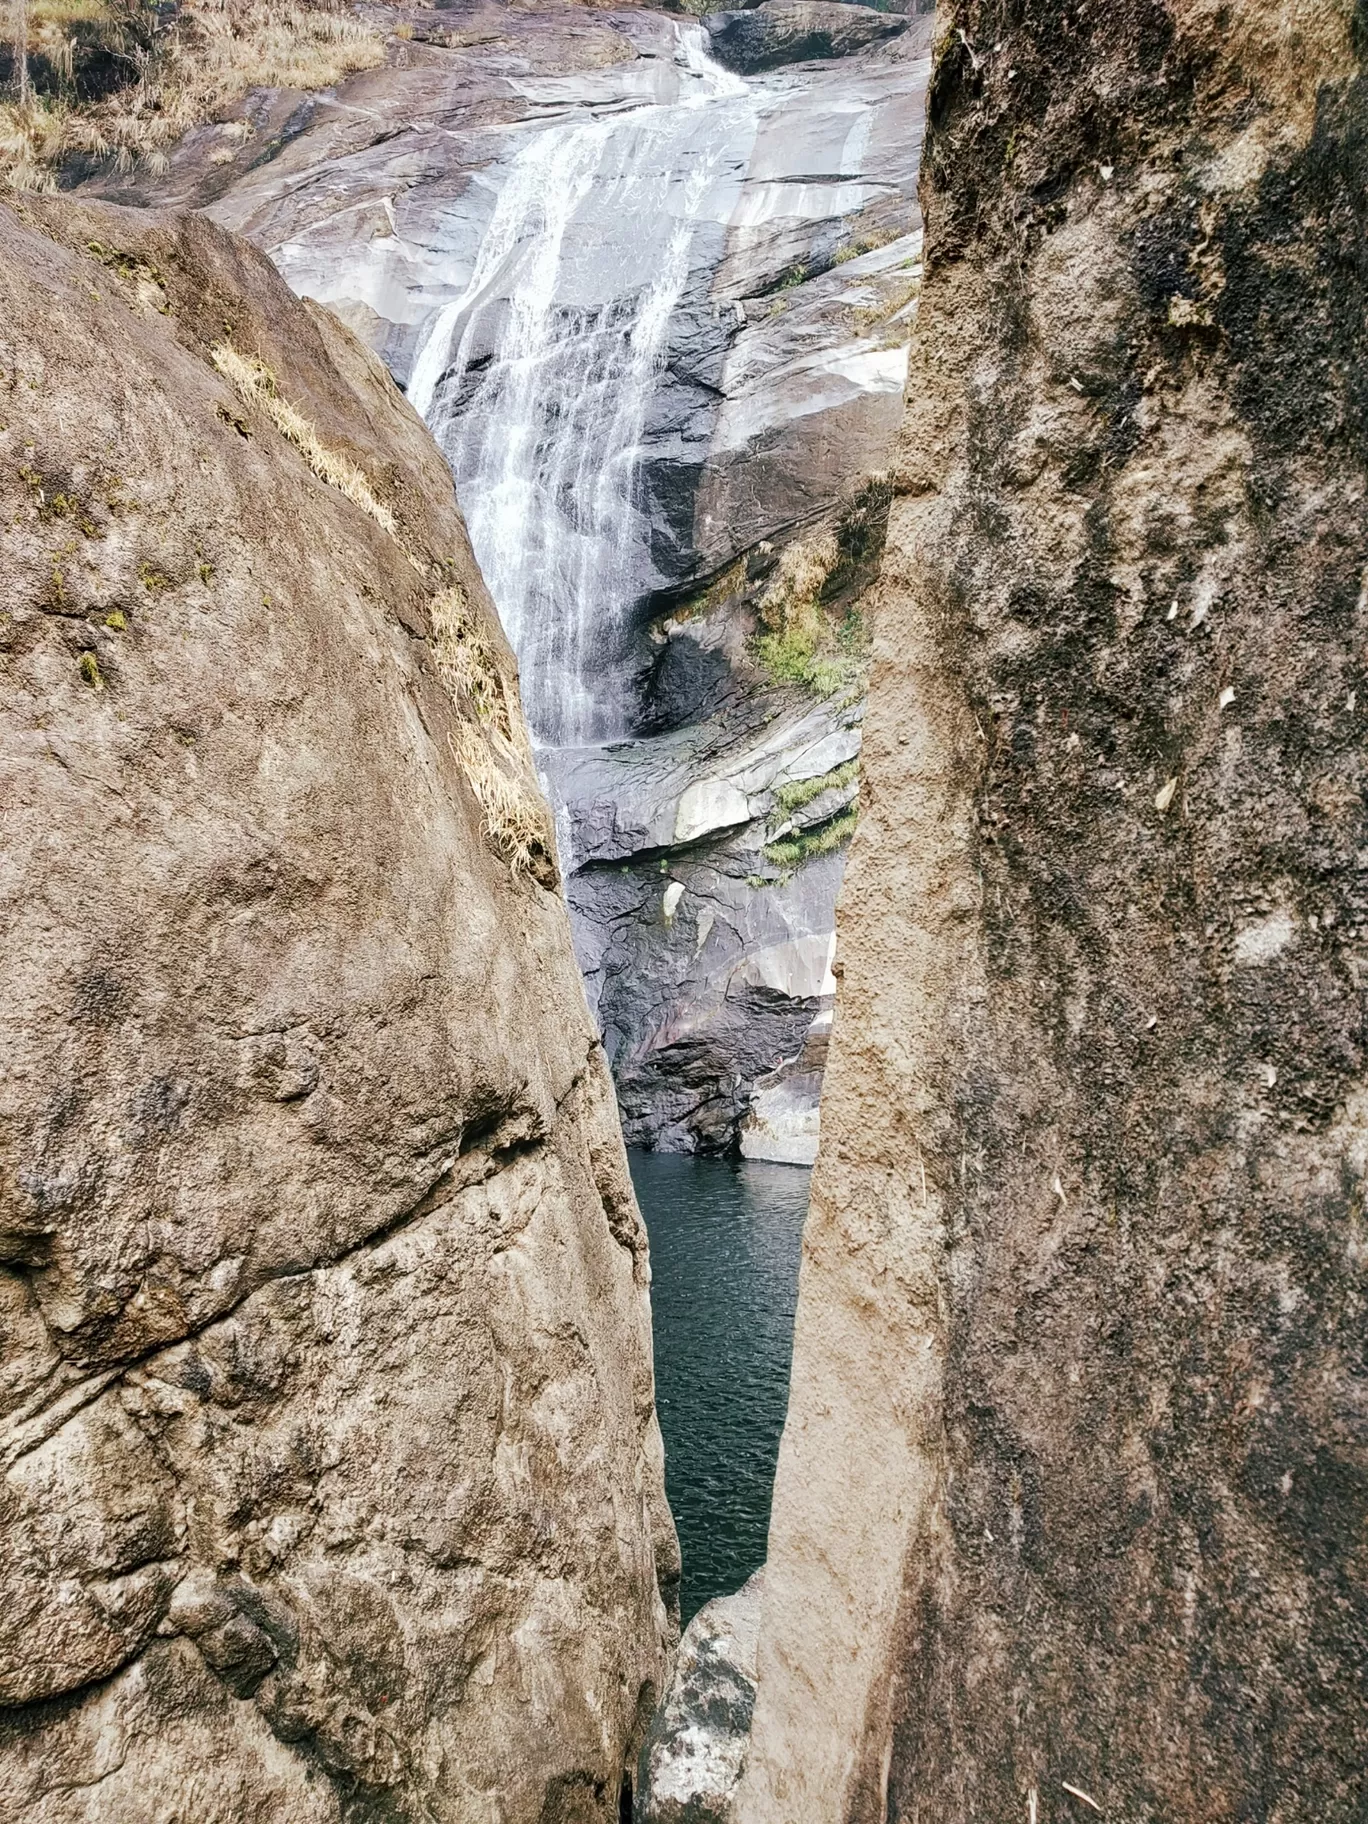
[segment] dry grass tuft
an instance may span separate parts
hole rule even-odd
[[[843,560],[838,535],[829,532],[791,545],[782,552],[776,576],[758,604],[763,631],[754,639],[755,654],[776,681],[801,685],[825,697],[858,685],[862,668],[859,650],[864,633],[858,614],[853,610],[837,623],[824,609],[821,596]]]
[[[453,751],[483,810],[482,826],[493,847],[508,862],[514,874],[535,872],[536,857],[550,853],[547,813],[541,794],[527,777],[514,744],[491,728],[461,721],[450,739]]]
[[[336,488],[392,536],[399,537],[392,512],[376,497],[364,473],[350,459],[322,442],[311,422],[278,392],[275,374],[260,358],[244,356],[229,343],[220,343],[211,352],[214,364],[233,386],[245,403],[260,410],[283,436],[298,448],[318,478]]]
[[[141,164],[156,174],[167,166],[167,149],[191,127],[214,118],[254,86],[320,90],[385,59],[382,35],[346,12],[304,0],[184,0],[171,16],[121,0],[34,0],[28,17],[28,48],[38,79],[30,93],[0,107],[0,168],[12,189],[55,189],[55,170],[68,158],[83,155],[128,171]],[[110,93],[84,100],[78,66],[83,58],[111,59],[127,68],[131,79]]]
[[[840,552],[835,533],[827,532],[814,539],[791,544],[781,552],[777,574],[762,598],[760,608],[762,618],[770,627],[791,624],[815,611],[818,596],[839,561]]]
[[[512,699],[494,648],[471,609],[466,592],[457,584],[440,592],[429,604],[435,655],[442,676],[459,707],[462,701],[474,710],[475,721],[460,721],[452,738],[452,749],[483,810],[483,830],[496,850],[508,861],[514,873],[533,872],[537,856],[551,854],[547,808],[533,777],[531,756],[520,719],[513,714]]]
[[[435,653],[442,676],[455,696],[466,696],[479,721],[490,726],[504,738],[512,741],[516,724],[510,710],[509,697],[492,643],[474,617],[465,590],[457,583],[440,592],[429,605]]]

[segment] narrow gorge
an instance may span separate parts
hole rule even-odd
[[[1360,0],[948,0],[937,12],[787,0],[703,13],[546,0],[26,0],[0,59],[0,793],[0,1592],[0,1817],[56,1824],[1255,1824],[1358,1824],[1368,1812],[1368,1361],[1365,1357],[1363,732],[1368,595],[1368,20]]]
[[[616,1080],[629,1143],[810,1162],[817,1147],[817,1093],[833,996],[834,903],[855,810],[867,640],[860,603],[877,567],[922,249],[915,191],[931,22],[881,15],[845,56],[743,76],[711,59],[703,27],[658,12],[413,11],[403,64],[357,78],[339,99],[301,109],[269,161],[212,165],[214,134],[186,147],[154,193],[192,203],[266,250],[295,289],[328,305],[380,354],[428,421],[452,466],[477,555],[517,654],[540,770],[554,808],[576,946]]]

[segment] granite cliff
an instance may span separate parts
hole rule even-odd
[[[960,0],[941,18],[922,181],[927,266],[874,635],[863,805],[839,917],[839,990],[764,1591],[753,1736],[736,1815],[746,1824],[848,1819],[1357,1821],[1368,1804],[1363,1668],[1368,1662],[1368,1446],[1363,1214],[1368,1141],[1363,1004],[1368,892],[1363,770],[1368,624],[1368,82],[1362,5]]]
[[[646,1253],[601,1048],[585,1003],[508,651],[473,559],[443,459],[379,362],[323,308],[296,300],[263,255],[207,220],[42,199],[0,211],[0,479],[8,553],[0,593],[5,842],[0,1113],[0,1814],[38,1821],[436,1819],[610,1820],[664,1676],[678,1568],[654,1410]]]

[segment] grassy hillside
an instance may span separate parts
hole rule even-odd
[[[233,101],[257,85],[317,90],[384,59],[383,38],[348,12],[323,0],[193,0],[157,5],[138,0],[31,0],[11,13],[13,37],[0,53],[0,180],[14,190],[54,189],[61,171],[106,161],[126,170],[139,162],[157,170],[169,145],[194,124],[217,117]]]

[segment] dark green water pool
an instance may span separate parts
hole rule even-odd
[[[787,1398],[802,1225],[806,1211],[810,1173],[803,1168],[632,1151],[632,1176],[650,1237],[657,1401],[666,1454],[667,1489],[683,1552],[682,1616],[685,1623],[711,1597],[736,1590],[765,1559],[772,1484]]]

